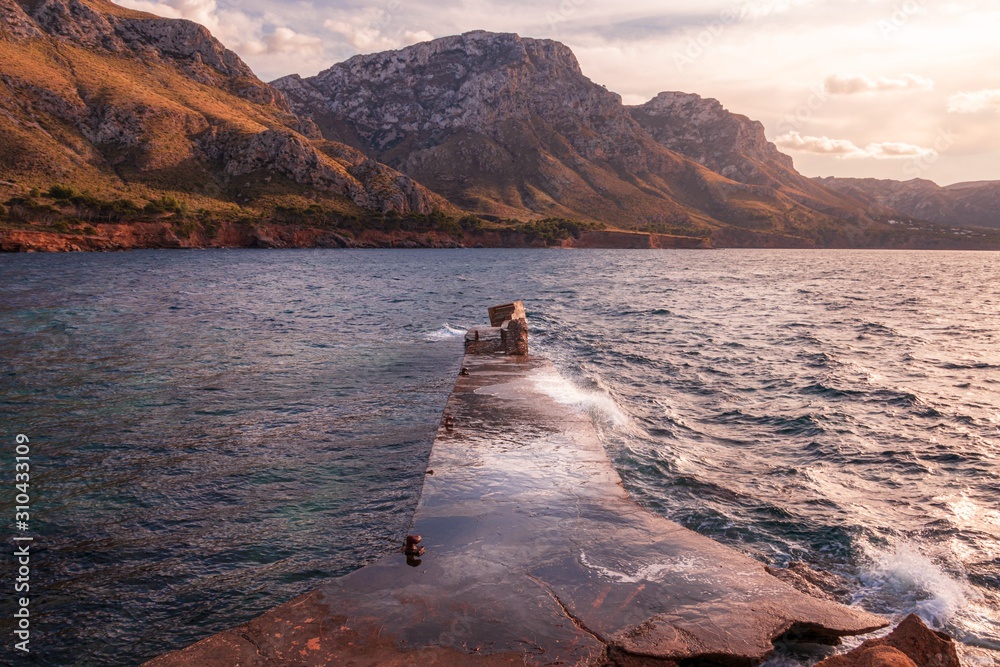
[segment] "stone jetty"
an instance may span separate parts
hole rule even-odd
[[[409,555],[400,550],[244,624],[148,662],[148,667],[260,665],[306,666],[499,665],[753,665],[768,657],[777,638],[835,643],[839,637],[870,632],[888,625],[882,617],[803,593],[767,572],[763,564],[638,506],[627,496],[588,416],[554,399],[543,388],[557,373],[548,360],[527,354],[527,321],[518,302],[492,310],[492,327],[469,331],[463,368],[447,404],[433,447],[411,534]]]

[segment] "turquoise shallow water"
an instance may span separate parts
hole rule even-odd
[[[414,509],[435,428],[460,362],[462,329],[485,319],[485,306],[519,297],[527,301],[535,350],[554,358],[564,377],[549,388],[555,396],[592,413],[633,498],[668,517],[776,565],[796,558],[848,576],[856,603],[893,616],[913,610],[966,642],[972,664],[991,664],[1000,642],[1000,253],[733,251],[607,251],[457,250],[453,251],[157,251],[107,255],[0,255],[0,417],[6,441],[23,432],[33,438],[33,531],[37,538],[34,664],[131,664],[240,622],[397,547]],[[4,496],[0,511],[10,515],[14,499]],[[10,633],[6,606],[0,631]]]

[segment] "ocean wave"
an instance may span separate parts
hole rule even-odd
[[[952,624],[958,615],[969,608],[976,595],[972,588],[963,580],[949,573],[944,566],[922,552],[916,544],[904,541],[882,548],[864,542],[862,548],[867,562],[861,574],[863,586],[859,593],[866,606],[873,607],[878,610],[891,610],[902,615],[914,612],[934,627],[941,628]]]
[[[815,382],[800,389],[800,393],[822,396],[833,399],[858,397],[863,396],[867,393],[861,390],[845,389],[839,389],[823,382]]]
[[[887,336],[899,336],[899,331],[883,323],[867,321],[863,321],[859,327],[862,334],[869,334]]]
[[[608,392],[602,388],[590,389],[582,388],[555,372],[545,371],[532,374],[532,380],[537,388],[560,404],[571,406],[578,410],[589,413],[599,421],[605,422],[617,427],[626,426],[629,422],[629,418]]]
[[[467,329],[458,327],[453,327],[446,323],[442,327],[432,332],[427,333],[423,336],[425,340],[434,341],[449,340],[465,336]]]
[[[964,363],[952,362],[944,362],[940,364],[940,368],[951,370],[968,370],[991,369],[995,369],[1000,368],[1000,364],[996,364],[987,362],[968,362]]]
[[[797,415],[756,415],[750,414],[738,408],[735,408],[714,416],[715,422],[722,424],[744,424],[765,427],[771,432],[783,435],[807,436],[816,437],[825,433],[825,429],[817,415],[808,412]]]

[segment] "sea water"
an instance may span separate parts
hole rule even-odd
[[[534,352],[553,358],[560,373],[535,379],[554,399],[591,414],[632,498],[650,509],[776,567],[796,560],[845,577],[856,605],[896,618],[911,611],[960,639],[968,663],[990,666],[1000,654],[1000,253],[737,250],[701,251],[476,250],[429,251],[145,251],[120,254],[0,255],[0,424],[11,456],[16,433],[32,438],[33,650],[35,665],[132,665],[241,622],[398,548],[416,505],[433,436],[461,361],[463,332],[485,320],[485,306],[522,298],[528,310]],[[10,600],[4,596],[0,632],[10,635]],[[14,496],[3,494],[0,510],[13,519]]]

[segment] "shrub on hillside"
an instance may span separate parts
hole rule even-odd
[[[60,185],[52,185],[47,193],[50,198],[58,200],[67,200],[73,197],[76,193],[72,187]]]
[[[164,195],[159,198],[150,201],[145,205],[143,210],[147,213],[154,214],[160,214],[169,212],[183,215],[186,211],[185,205],[172,196],[168,195]]]
[[[541,240],[547,245],[554,245],[570,237],[579,238],[581,232],[601,229],[605,226],[596,223],[579,221],[560,218],[547,218],[541,220],[525,222],[515,226],[516,230],[524,233],[530,240]]]

